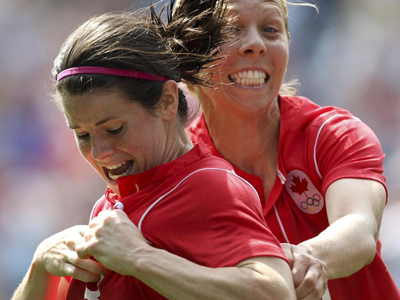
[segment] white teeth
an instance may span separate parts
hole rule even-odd
[[[265,72],[256,70],[254,71],[251,70],[247,71],[243,71],[235,73],[229,75],[232,81],[240,85],[247,85],[252,86],[261,85],[265,83],[265,79],[267,78],[267,74]]]
[[[108,176],[115,181],[116,180],[119,178],[127,175],[131,172],[133,164],[126,170],[126,171],[120,174],[116,175],[111,174],[110,170],[108,173]],[[126,163],[125,161],[124,165]],[[122,164],[121,165],[122,167]]]
[[[126,164],[126,162],[122,162],[124,163],[119,163],[115,165],[111,166],[110,166],[105,167],[109,170],[117,169],[118,168]]]

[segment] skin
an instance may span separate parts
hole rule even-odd
[[[291,262],[291,270],[282,260],[270,257],[249,259],[234,267],[213,269],[200,266],[162,250],[153,248],[146,244],[138,229],[130,223],[122,211],[103,212],[97,218],[93,219],[85,230],[74,232],[76,255],[85,262],[91,254],[105,267],[125,274],[135,276],[170,299],[295,299],[297,293],[297,299],[319,299],[326,287],[326,280],[350,275],[372,260],[376,250],[376,240],[385,199],[385,191],[381,184],[368,180],[342,179],[332,184],[326,192],[326,203],[330,226],[318,236],[299,245],[283,245]],[[252,0],[230,1],[241,13],[238,20],[237,41],[225,47],[224,53],[229,55],[226,59],[231,65],[222,61],[218,82],[230,83],[228,74],[249,68],[256,68],[268,73],[269,81],[260,87],[250,87],[230,85],[223,85],[215,90],[191,86],[192,91],[201,98],[208,125],[215,144],[223,155],[240,168],[263,178],[266,198],[276,177],[280,113],[276,99],[286,68],[288,56],[288,43],[286,34],[279,29],[270,31],[278,23],[279,7],[270,1]],[[39,251],[33,264],[13,299],[44,299],[45,295],[51,295],[52,291],[46,288],[46,284],[57,283],[57,278],[49,273],[50,265],[44,264],[43,252]],[[142,152],[128,154],[122,149],[118,160],[138,160],[137,166],[146,166],[146,154]],[[69,274],[74,277],[83,270],[89,280],[96,281],[103,270],[84,266],[80,262],[81,268],[75,268],[76,273]],[[109,255],[115,247],[125,253],[116,257]],[[71,243],[68,238],[61,244],[62,248]],[[295,282],[296,293],[293,288],[292,274]],[[101,164],[94,164],[95,169],[100,169]],[[125,238],[128,231],[130,239]],[[70,260],[62,256],[69,264]]]
[[[266,179],[264,188],[267,193],[271,189],[276,176],[280,114],[278,104],[276,100],[286,71],[289,53],[288,49],[289,44],[280,7],[273,2],[265,1],[231,1],[232,5],[231,11],[237,17],[236,32],[236,40],[224,46],[221,55],[226,56],[217,68],[212,69],[217,74],[212,78],[215,82],[224,84],[215,89],[205,88],[198,86],[188,88],[201,100],[202,108],[212,137],[215,144],[224,157],[243,169]],[[245,86],[231,83],[230,77],[235,73],[248,70],[257,71],[261,70],[267,74],[269,79],[262,86]],[[229,128],[230,138],[224,137],[222,127]],[[231,144],[236,144],[236,152],[231,151]],[[247,155],[243,156],[244,148]],[[240,10],[246,13],[239,14]],[[258,166],[255,170],[254,165]]]
[[[87,226],[75,226],[54,235],[42,242],[37,249],[30,267],[22,282],[16,291],[12,299],[31,299],[29,300],[43,299],[50,300],[57,299],[57,291],[60,280],[60,276],[71,276],[85,282],[96,282],[100,279],[100,275],[106,273],[107,269],[100,264],[92,260],[79,258],[75,250],[76,245],[84,242],[83,233],[87,230]]]
[[[174,122],[177,108],[176,103],[169,105],[167,100],[176,89],[171,87],[171,93],[164,95],[166,105],[162,104],[150,114],[142,105],[137,102],[125,100],[123,95],[112,91],[103,91],[93,92],[80,96],[70,97],[62,101],[63,111],[68,125],[74,132],[77,145],[82,155],[115,193],[119,194],[117,181],[109,177],[107,168],[122,163],[130,166],[127,175],[131,175],[141,173],[161,164],[168,162],[177,158],[188,152],[193,146],[183,135],[182,129],[179,130],[182,137],[179,137],[177,126]],[[167,86],[176,87],[171,81]]]
[[[157,291],[168,299],[273,299],[292,300],[296,298],[290,268],[284,260],[274,257],[259,257],[248,259],[233,267],[215,269],[200,266],[163,250],[149,246],[138,229],[122,210],[113,210],[102,212],[86,226],[76,226],[53,236],[41,243],[36,252],[30,269],[12,299],[64,299],[68,286],[65,279],[61,279],[57,276],[70,276],[85,282],[98,282],[103,274],[111,270],[123,275],[134,276]],[[164,84],[163,93],[157,108],[150,113],[136,102],[128,102],[115,90],[101,91],[64,99],[62,105],[68,126],[74,130],[78,147],[82,154],[109,186],[118,192],[115,181],[110,178],[104,167],[127,161],[132,161],[129,174],[136,174],[181,156],[193,147],[176,118],[178,102],[177,84],[173,81],[169,81]],[[140,135],[140,139],[131,138]],[[97,263],[89,258],[94,257]]]
[[[231,0],[233,11],[237,18],[237,39],[223,47],[222,55],[228,55],[214,71],[218,73],[212,79],[223,84],[216,89],[197,86],[189,86],[189,90],[200,100],[209,131],[216,147],[226,159],[244,171],[262,177],[266,202],[276,178],[278,153],[280,112],[277,98],[286,70],[288,58],[288,44],[287,33],[284,28],[284,17],[279,5],[271,1],[255,0]],[[281,244],[290,260],[298,299],[320,299],[327,286],[327,280],[349,276],[371,262],[375,254],[378,234],[386,197],[385,188],[379,183],[371,180],[341,179],[331,185],[326,192],[326,207],[330,226],[319,235],[298,245]],[[233,84],[230,79],[235,72],[248,69],[265,71],[269,76],[265,83],[256,87]]]

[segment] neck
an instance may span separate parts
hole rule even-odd
[[[163,161],[168,162],[177,159],[182,156],[189,152],[193,147],[193,145],[185,132],[182,128],[180,128],[176,131],[169,134],[172,136],[167,137],[167,140],[171,142],[170,143],[169,148],[167,145],[167,149],[168,149],[165,153],[166,159]]]
[[[263,112],[245,116],[238,113],[216,111],[211,108],[203,107],[204,116],[212,139],[217,149],[226,159],[239,168],[247,172],[265,179],[275,179],[277,168],[279,144],[279,135],[280,113],[279,106],[277,101],[273,101]]]

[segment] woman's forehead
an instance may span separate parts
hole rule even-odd
[[[287,16],[287,10],[286,6],[282,6],[282,1],[264,0],[230,0],[228,3],[228,15],[237,15],[235,16],[241,15],[246,12],[247,12],[249,8],[254,8],[254,5],[257,5],[256,8],[257,11],[262,14],[276,14],[284,19],[286,24]]]
[[[273,3],[277,4],[279,8],[283,9],[283,11],[286,11],[287,3],[286,5],[286,0],[251,0],[250,2],[254,2],[254,3],[258,2],[262,4],[263,3]],[[228,4],[230,6],[229,4],[241,3],[241,2],[245,3],[250,1],[248,0],[225,0]],[[180,5],[181,7],[181,2],[184,0],[177,0],[175,1],[174,10],[176,10]]]
[[[282,0],[230,0],[228,1],[227,2],[229,7],[234,9],[238,4],[242,5],[251,5],[258,4],[263,5],[274,4],[281,9],[287,8],[286,7],[286,1]]]

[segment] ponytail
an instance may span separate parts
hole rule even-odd
[[[175,7],[176,1],[172,0],[167,8],[167,25],[164,25],[161,18],[164,8],[158,15],[155,10],[153,5],[150,9],[150,13],[152,22],[163,38],[163,42],[175,56],[177,67],[181,73],[181,79],[189,83],[208,85],[212,83],[199,76],[199,71],[207,68],[218,60],[219,48],[229,36],[230,32],[225,18],[227,9],[226,3],[222,0],[183,0],[179,2],[179,6]]]

